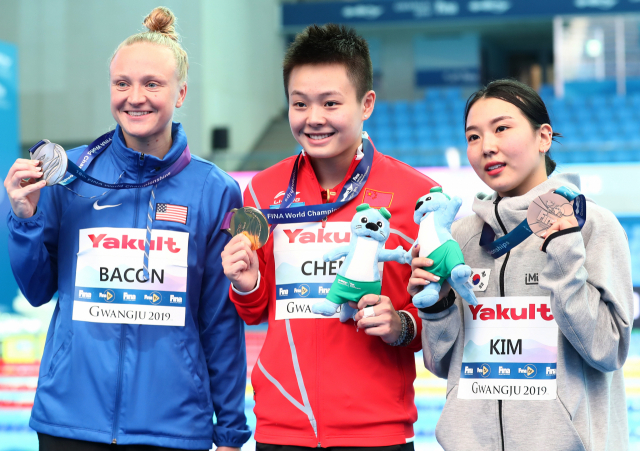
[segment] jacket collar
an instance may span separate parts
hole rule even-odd
[[[539,185],[535,187],[525,194],[521,196],[503,198],[499,201],[498,210],[501,220],[508,232],[512,230],[519,224],[526,219],[527,210],[532,201],[538,196],[552,190],[565,186],[579,192],[580,188],[580,180],[578,174],[570,173],[554,175]],[[481,219],[492,227],[497,236],[502,236],[504,234],[499,224],[495,213],[496,209],[495,202],[498,194],[494,192],[490,195],[482,193],[478,193],[475,198],[472,207],[473,210]]]
[[[301,158],[298,166],[300,176],[305,171],[305,176],[310,177],[318,188],[313,191],[319,194],[325,189],[320,186],[308,156],[303,148]],[[363,143],[358,147],[346,174],[342,181],[336,186],[330,189],[335,192],[340,193],[345,184],[351,177],[364,155],[363,150]],[[375,148],[372,144],[373,156],[372,166],[380,157],[380,153]],[[368,135],[363,134],[363,139],[368,139]],[[332,200],[333,203],[336,200]]]
[[[126,146],[121,127],[117,125],[110,148],[113,154],[126,171],[138,171],[141,167],[145,178],[151,177],[167,168],[179,158],[187,145],[187,140],[186,135],[180,123],[172,123],[172,145],[168,153],[161,159],[155,156],[141,153]]]

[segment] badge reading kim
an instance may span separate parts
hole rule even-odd
[[[266,219],[260,210],[253,207],[243,207],[239,209],[233,209],[227,214],[222,228],[233,236],[243,234],[248,237],[251,243],[251,249],[256,250],[263,246],[267,241],[269,237],[269,227]]]

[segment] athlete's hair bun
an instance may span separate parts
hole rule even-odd
[[[161,6],[155,8],[144,20],[143,25],[148,28],[150,32],[156,32],[161,33],[178,42],[178,35],[175,29],[176,18],[170,9]]]

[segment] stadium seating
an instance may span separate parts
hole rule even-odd
[[[554,130],[563,134],[552,147],[551,154],[558,163],[640,162],[640,92],[619,96],[609,90],[599,90],[580,85],[568,87],[565,99],[555,99],[551,86],[543,86],[540,92],[548,108]],[[414,166],[446,166],[445,151],[451,147],[457,148],[461,156],[461,164],[468,165],[464,132],[464,109],[466,100],[460,88],[432,88],[427,90],[424,99],[413,101],[391,101],[377,100],[373,115],[364,125],[379,150]]]

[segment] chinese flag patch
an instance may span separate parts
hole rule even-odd
[[[384,192],[372,189],[365,188],[363,195],[362,203],[367,203],[370,207],[377,208],[389,208],[391,204],[394,194],[393,192]]]
[[[186,224],[187,217],[188,211],[188,207],[170,204],[162,203],[156,203],[156,209],[155,220],[160,220],[165,221],[176,222]]]

